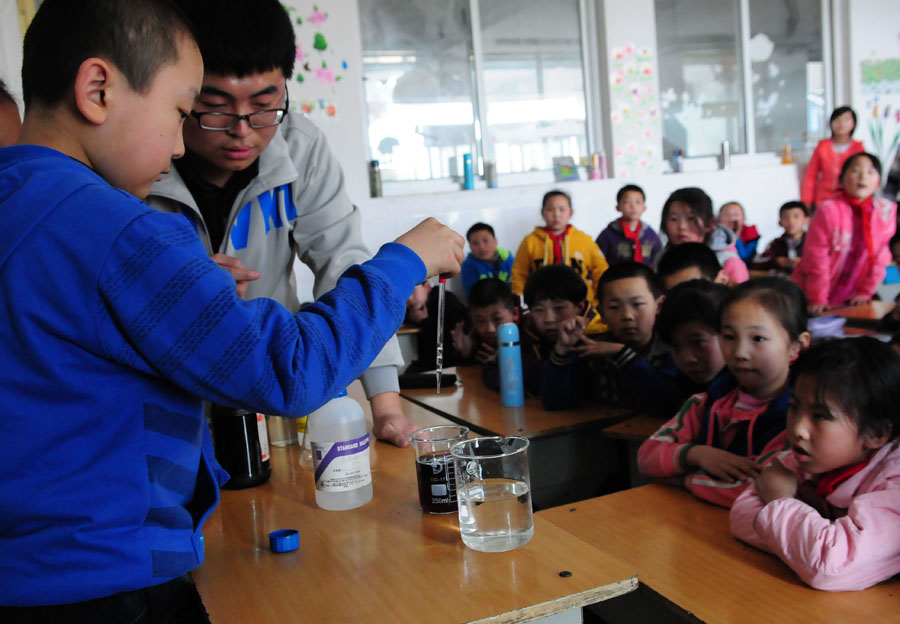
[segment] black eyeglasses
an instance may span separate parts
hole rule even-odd
[[[228,131],[234,129],[242,120],[246,120],[251,128],[258,129],[280,125],[289,109],[289,96],[286,88],[284,108],[264,110],[242,115],[218,112],[203,112],[191,111],[191,115],[197,119],[202,129],[216,131]]]

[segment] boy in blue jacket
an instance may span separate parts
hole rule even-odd
[[[401,323],[406,296],[429,274],[458,271],[463,239],[431,219],[383,248],[371,261],[349,268],[334,290],[295,316],[270,299],[240,300],[231,276],[211,261],[186,219],[152,210],[139,199],[184,150],[180,132],[199,92],[204,67],[189,26],[167,0],[44,0],[25,36],[23,71],[25,121],[18,145],[0,149],[0,287],[7,295],[0,309],[0,433],[6,449],[0,468],[0,621],[105,621],[208,622],[189,573],[203,561],[202,525],[216,504],[219,486],[229,478],[213,459],[202,399],[262,412],[298,416],[319,407],[359,375]]]
[[[492,226],[479,222],[471,226],[467,232],[466,237],[471,250],[462,264],[460,275],[464,291],[467,297],[475,283],[482,279],[495,278],[510,283],[511,271],[515,256],[507,250],[499,247]]]

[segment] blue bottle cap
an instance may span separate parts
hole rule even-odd
[[[299,549],[299,532],[296,530],[277,530],[269,533],[270,547],[271,551],[277,553],[290,552]]]
[[[514,323],[503,323],[498,329],[498,342],[502,344],[505,343],[513,343],[519,341],[519,333],[518,326]]]

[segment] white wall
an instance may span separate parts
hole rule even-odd
[[[6,84],[16,99],[19,106],[20,114],[23,109],[21,95],[22,36],[19,24],[19,19],[16,0],[0,0],[0,77]]]

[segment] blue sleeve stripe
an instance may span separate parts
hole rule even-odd
[[[144,403],[143,406],[145,430],[176,438],[200,448],[202,440],[202,424],[200,419],[168,410],[152,404]]]
[[[178,506],[171,506],[169,507],[161,507],[151,508],[148,512],[143,523],[144,528],[153,526],[176,530],[193,530],[193,519],[190,514],[184,507]]]
[[[150,483],[155,483],[164,488],[188,498],[193,495],[196,482],[196,473],[174,462],[164,458],[148,455],[147,462]]]

